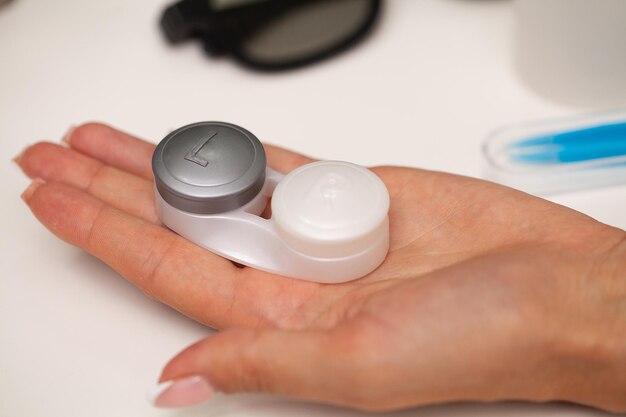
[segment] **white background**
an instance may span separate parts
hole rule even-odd
[[[548,102],[526,90],[515,77],[511,64],[511,2],[499,0],[394,0],[389,3],[378,31],[363,46],[327,63],[296,72],[276,75],[251,73],[226,60],[207,60],[196,43],[172,49],[163,42],[156,23],[165,0],[17,0],[0,9],[0,148],[1,202],[0,229],[0,414],[4,416],[292,416],[296,415],[355,416],[361,413],[265,396],[219,396],[203,406],[184,411],[154,410],[145,399],[145,390],[155,382],[163,365],[177,351],[209,333],[207,329],[143,295],[97,260],[58,240],[36,222],[18,196],[29,182],[9,160],[26,146],[40,140],[58,141],[70,125],[92,120],[104,121],[156,142],[175,127],[199,120],[225,120],[245,126],[263,140],[323,158],[342,159],[364,164],[399,164],[480,176],[481,163],[480,145],[489,131],[504,124],[581,112]],[[603,414],[583,407],[559,404],[539,405],[513,403],[492,405],[451,405],[410,410],[396,414],[404,416],[586,416]],[[560,196],[555,200],[622,228],[626,227],[626,187],[615,187]]]

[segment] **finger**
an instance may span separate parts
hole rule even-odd
[[[151,164],[152,155],[155,145],[101,123],[87,123],[70,130],[64,139],[71,148],[102,162],[128,172],[150,180],[153,179]]]
[[[87,123],[73,129],[66,135],[65,140],[72,148],[104,163],[149,179],[153,179],[151,160],[155,145],[137,138],[106,125],[98,123]],[[300,166],[315,161],[308,157],[276,146],[264,144],[269,166],[281,172],[286,173]]]
[[[249,268],[241,269],[236,267],[229,261],[205,250],[166,229],[149,223],[114,208],[77,189],[61,184],[35,181],[24,194],[24,199],[40,222],[61,239],[87,251],[102,260],[143,291],[198,321],[217,328],[235,325],[256,326],[274,326],[278,321],[305,314],[297,314],[305,300],[312,300],[322,308],[324,303],[314,297],[318,284],[289,279]]]
[[[41,142],[28,148],[15,160],[29,178],[41,178],[47,181],[61,182],[82,190],[113,206],[130,214],[154,223],[160,223],[154,208],[154,193],[152,183],[148,180],[104,164],[96,160],[67,148],[54,144]]]
[[[259,392],[286,395],[303,399],[341,404],[366,405],[358,398],[358,381],[365,382],[365,376],[358,371],[365,368],[357,365],[354,345],[338,343],[331,333],[319,331],[298,331],[234,329],[216,333],[184,350],[168,363],[163,372],[152,399],[155,405],[163,407],[179,407],[191,405],[208,399],[216,392],[234,393],[243,392]]]
[[[263,144],[267,157],[268,165],[282,173],[287,173],[298,167],[315,161],[314,159],[298,153],[273,145],[267,144]]]

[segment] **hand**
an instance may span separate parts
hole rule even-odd
[[[384,410],[449,401],[518,399],[533,401],[566,400],[626,412],[626,234],[567,208],[485,181],[419,169],[380,167],[372,169],[387,184],[391,197],[390,221],[391,249],[384,263],[368,276],[350,283],[327,285],[295,280],[248,268],[241,268],[183,239],[160,224],[154,210],[151,165],[152,145],[101,124],[85,124],[67,134],[68,147],[39,142],[15,159],[29,177],[37,178],[22,196],[38,219],[58,237],[97,256],[149,295],[206,325],[223,329],[179,354],[166,366],[160,381],[169,381],[155,402],[163,406],[187,405],[207,398],[214,392],[262,391],[371,410]],[[269,165],[283,173],[312,160],[306,157],[266,144]]]

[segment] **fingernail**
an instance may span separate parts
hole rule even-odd
[[[76,125],[71,125],[62,138],[61,142],[66,145],[69,146],[71,145],[71,137],[75,129],[76,129]]]
[[[34,193],[39,187],[45,183],[42,179],[36,178],[31,183],[25,191],[21,194],[21,198],[27,203],[29,202],[31,198]]]
[[[21,167],[21,161],[26,149],[23,150],[23,151],[12,159],[13,162],[17,164],[17,165]]]
[[[186,407],[198,404],[208,400],[215,394],[215,391],[204,377],[197,375],[192,376],[176,380],[168,381],[159,384],[148,392],[148,396],[149,400],[154,406],[164,408],[173,408]]]

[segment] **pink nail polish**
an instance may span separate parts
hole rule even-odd
[[[214,390],[205,378],[199,375],[193,375],[185,378],[163,382],[158,385],[149,391],[148,396],[151,403],[157,407],[166,408],[170,408],[187,407],[201,403],[209,399],[215,394]]]

